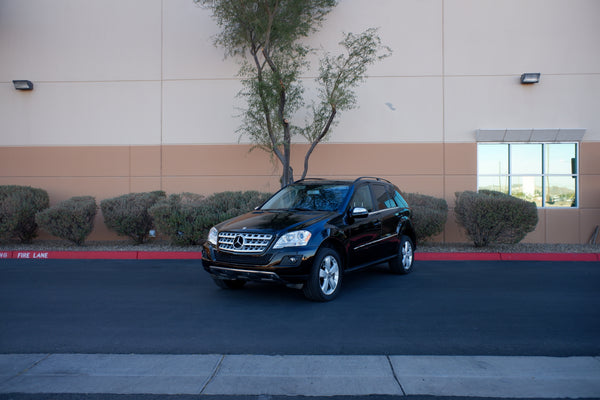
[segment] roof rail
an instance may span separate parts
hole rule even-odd
[[[295,181],[292,183],[297,183],[308,180],[319,180],[324,181],[328,179],[320,178],[302,178],[302,179]]]
[[[366,179],[364,180],[369,179],[379,181],[383,181],[391,184],[391,182],[389,180],[377,177],[363,176],[358,178],[352,183],[355,183],[361,180]]]

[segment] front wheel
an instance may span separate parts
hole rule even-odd
[[[310,300],[323,302],[333,300],[338,294],[340,290],[342,282],[342,265],[341,260],[338,254],[334,249],[328,248],[321,248],[318,252],[314,260],[309,277],[303,288],[304,295]]]
[[[411,239],[404,235],[400,236],[400,241],[397,256],[390,260],[389,263],[390,270],[394,273],[399,274],[407,274],[411,272],[413,268],[414,256],[414,247]]]

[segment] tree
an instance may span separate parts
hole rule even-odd
[[[365,79],[367,67],[390,54],[390,49],[382,45],[375,29],[369,29],[360,34],[346,33],[340,44],[344,50],[342,54],[335,56],[326,52],[321,59],[317,78],[318,94],[308,105],[304,98],[301,74],[309,68],[307,57],[314,50],[301,41],[319,28],[325,17],[336,4],[338,0],[193,0],[198,4],[212,11],[213,17],[222,30],[215,38],[215,44],[226,49],[226,55],[238,58],[241,64],[239,74],[242,79],[243,88],[238,94],[246,100],[246,107],[242,113],[242,124],[239,131],[250,138],[254,146],[266,151],[278,159],[282,166],[281,185],[285,186],[294,180],[293,168],[290,164],[292,136],[302,136],[311,144],[305,155],[302,178],[306,177],[310,157],[318,143],[326,139],[338,121],[340,112],[356,107],[355,88]],[[308,111],[306,121],[302,126],[291,121],[298,117],[298,111],[306,107]]]

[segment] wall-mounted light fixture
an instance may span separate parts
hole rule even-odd
[[[520,78],[521,85],[522,84],[528,84],[539,83],[541,73],[523,73]]]
[[[31,81],[27,80],[13,80],[13,83],[16,90],[33,90],[33,84]]]

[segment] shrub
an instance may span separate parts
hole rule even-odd
[[[203,236],[204,224],[202,219],[205,212],[202,202],[204,196],[191,193],[172,194],[166,199],[162,200],[150,208],[149,212],[153,218],[158,231],[168,236],[173,244],[178,245],[194,245],[199,243]]]
[[[93,229],[94,221],[97,211],[97,206],[94,197],[88,196],[73,197],[43,211],[39,212],[36,216],[36,221],[41,228],[46,230],[51,234],[60,238],[68,240],[78,245],[82,245]]]
[[[210,228],[218,223],[249,211],[260,205],[269,198],[271,194],[254,191],[236,192],[226,192],[216,193],[206,198],[199,195],[190,193],[174,194],[156,204],[150,211],[160,232],[166,234],[175,245],[194,245],[202,243],[205,239]]]
[[[148,213],[148,209],[166,196],[164,191],[153,191],[155,192],[132,193],[101,201],[101,208],[105,224],[109,229],[114,231],[121,236],[127,236],[133,239],[138,244],[144,243],[148,238],[149,232],[154,226],[152,216]]]
[[[403,193],[402,195],[408,203],[412,210],[412,219],[415,230],[417,241],[425,241],[426,239],[441,233],[444,229],[448,213],[448,206],[446,200],[426,195],[414,193]]]
[[[254,191],[227,191],[213,194],[205,199],[204,202],[208,209],[213,210],[214,214],[211,224],[208,229],[217,223],[234,217],[252,210],[266,201],[273,194]]]
[[[36,213],[49,207],[49,196],[45,190],[26,186],[6,185],[8,186],[0,186],[0,235],[5,238],[11,238],[18,237],[24,243],[30,243],[37,235],[38,226],[35,220]]]
[[[527,234],[535,229],[538,221],[538,217],[536,204],[499,192],[482,190],[478,193],[470,191],[456,192],[456,204],[455,211],[458,223],[466,229],[467,234],[477,248],[494,243],[505,243],[514,244],[520,242]]]

